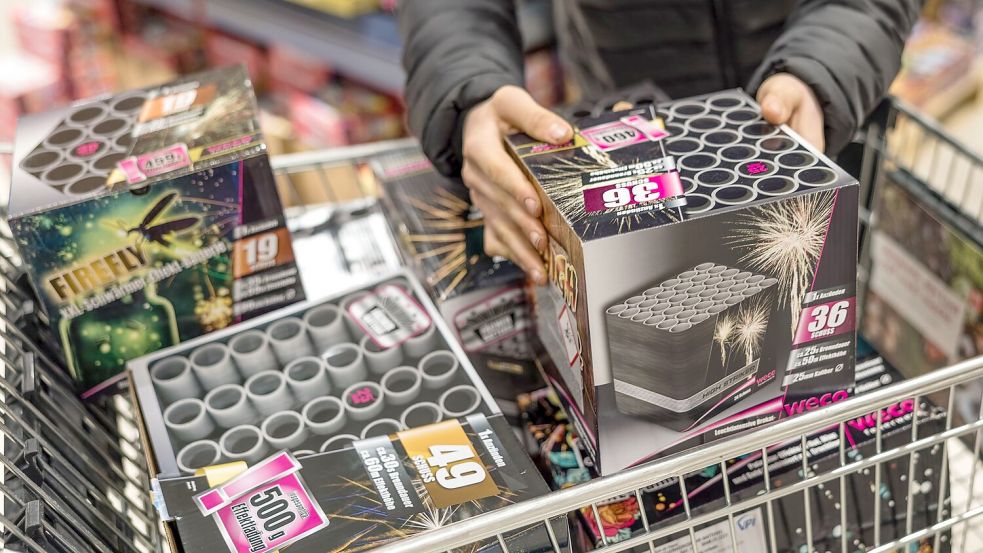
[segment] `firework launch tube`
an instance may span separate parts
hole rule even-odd
[[[414,401],[419,395],[422,388],[422,377],[420,371],[414,367],[408,366],[401,366],[393,369],[383,376],[380,383],[384,393],[387,404],[395,406],[400,406],[408,404]]]
[[[293,395],[299,403],[306,403],[315,398],[328,395],[331,391],[331,387],[323,362],[320,358],[312,356],[297,359],[288,364],[283,371],[288,385]]]
[[[361,336],[365,333],[352,316],[350,315],[349,308],[354,302],[363,298],[368,294],[364,293],[357,293],[343,299],[339,304],[339,307],[342,312],[344,323],[350,335],[356,340]]]
[[[183,357],[176,356],[166,358],[154,364],[150,370],[151,379],[158,396],[164,403],[172,403],[184,398],[199,397],[202,393],[202,389],[191,369],[190,363]]]
[[[381,348],[371,340],[369,336],[364,336],[360,342],[360,348],[366,364],[370,372],[377,375],[382,375],[400,365],[403,360],[403,354],[400,346],[396,346],[386,349]]]
[[[324,396],[309,401],[303,408],[301,412],[305,424],[312,434],[324,436],[331,435],[339,431],[346,424],[346,411],[345,404],[337,398],[332,396]]]
[[[77,162],[68,162],[53,167],[47,170],[40,179],[52,186],[58,187],[62,187],[74,181],[84,173],[85,169],[85,165]]]
[[[261,430],[254,425],[240,425],[230,429],[221,436],[219,443],[222,455],[226,458],[235,461],[241,460],[249,464],[253,464],[259,462],[267,455],[269,448],[265,441]]]
[[[108,110],[104,105],[98,104],[83,106],[77,109],[70,114],[67,120],[68,124],[82,126],[86,126],[91,125],[105,117]]]
[[[227,384],[212,390],[204,397],[205,409],[217,425],[223,428],[230,428],[244,422],[256,419],[258,414],[249,401],[243,386],[236,384]]]
[[[189,474],[193,474],[198,470],[213,465],[218,464],[221,458],[221,450],[219,446],[215,441],[209,440],[199,440],[191,443],[187,445],[178,452],[176,459],[177,464],[182,473]]]
[[[215,430],[215,424],[207,413],[203,402],[196,398],[185,398],[170,405],[164,412],[165,425],[171,435],[181,441],[188,442],[202,439]]]
[[[368,374],[362,351],[355,343],[344,343],[331,347],[321,355],[332,383],[338,388],[345,388],[366,379]]]
[[[267,336],[277,358],[282,366],[299,357],[315,355],[315,350],[306,332],[306,328],[303,321],[295,317],[287,317],[274,323],[267,328]]]
[[[265,371],[250,378],[245,384],[247,396],[258,412],[263,416],[269,416],[281,410],[291,408],[294,403],[294,398],[289,390],[282,372],[276,371]]]
[[[308,438],[308,431],[300,414],[294,411],[285,410],[273,414],[262,423],[261,430],[266,441],[274,450],[290,450],[299,446]]]
[[[30,172],[42,172],[53,167],[63,160],[63,154],[57,150],[52,150],[42,149],[36,151],[28,156],[21,162],[21,166],[26,170]]]
[[[293,452],[294,457],[299,458],[310,456],[317,454],[317,452],[310,450],[297,450]]]
[[[379,384],[369,381],[352,384],[343,392],[342,397],[348,417],[355,421],[363,421],[375,419],[382,411],[384,407],[384,393]]]
[[[197,378],[206,390],[210,390],[225,384],[241,383],[242,379],[233,362],[227,345],[219,343],[212,343],[200,347],[193,351],[190,357],[191,366]]]
[[[439,398],[438,403],[445,418],[454,418],[466,416],[476,410],[481,402],[481,395],[475,387],[468,385],[458,385],[444,392]]]
[[[386,436],[403,430],[402,424],[398,420],[387,418],[382,418],[374,421],[365,427],[361,433],[361,439],[365,439],[373,437]]]
[[[443,413],[439,405],[432,402],[420,402],[412,405],[403,411],[400,417],[400,421],[404,428],[414,428],[442,421]]]
[[[240,374],[247,379],[263,371],[278,369],[279,365],[268,338],[266,334],[258,330],[249,330],[238,334],[228,342],[231,355],[239,369]]]
[[[446,388],[454,378],[459,367],[459,363],[454,354],[446,350],[439,350],[428,354],[423,357],[417,366],[421,374],[422,380],[422,384],[425,389],[432,390]]]
[[[351,338],[345,323],[345,318],[341,310],[333,304],[324,304],[308,310],[302,317],[317,352],[322,352],[335,345],[342,343],[350,342]]]
[[[44,141],[44,147],[51,149],[67,149],[81,142],[85,137],[85,132],[79,128],[71,127],[61,127],[52,132]]]
[[[359,437],[351,434],[339,434],[325,441],[321,446],[319,450],[322,453],[344,449],[351,446],[353,442],[359,440]]]
[[[420,334],[410,338],[403,343],[403,351],[406,358],[411,359],[419,359],[438,348],[438,343],[435,325],[431,322],[430,326]]]

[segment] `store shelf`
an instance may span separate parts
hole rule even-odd
[[[406,75],[400,63],[401,52],[394,15],[384,13],[376,13],[350,19],[344,19],[282,0],[134,0],[140,3],[191,21],[198,21],[263,44],[276,43],[286,44],[321,59],[339,73],[389,94],[401,95]],[[549,45],[553,40],[550,0],[528,0],[520,5],[519,20],[526,52]]]
[[[230,33],[264,44],[276,42],[288,45],[322,59],[340,73],[386,93],[397,95],[402,92],[405,76],[400,63],[401,50],[398,45],[361,32],[364,18],[346,20],[323,14],[315,14],[306,9],[268,0],[135,0],[141,3],[192,21],[201,21]]]

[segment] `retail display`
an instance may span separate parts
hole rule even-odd
[[[481,413],[490,417],[499,409],[412,276],[399,274],[321,301],[285,308],[228,329],[131,361],[134,389],[154,457],[149,462],[155,473],[166,475],[189,474],[204,466],[237,459],[253,463],[280,449],[327,452],[347,447],[352,441],[391,434],[414,426]],[[436,413],[419,405],[436,406]]]
[[[483,219],[470,204],[466,188],[439,175],[417,146],[379,157],[374,163],[374,170],[381,184],[382,202],[389,224],[405,263],[419,276],[445,319],[506,415],[518,415],[514,402],[517,393],[531,390],[541,385],[533,361],[533,320],[524,285],[524,274],[512,263],[504,259],[488,257],[483,251]]]
[[[472,415],[410,430],[395,428],[355,443],[351,448],[296,459],[282,452],[220,486],[212,486],[207,476],[161,479],[158,484],[159,504],[166,522],[181,540],[171,545],[183,553],[224,551],[262,553],[286,546],[293,552],[364,552],[390,542],[544,494],[548,489],[502,416]],[[538,552],[555,551],[545,525],[534,525],[526,529],[505,533],[501,544],[493,538],[471,546],[466,551]],[[562,517],[552,523],[552,534],[563,551],[568,547],[569,533]],[[203,449],[202,458],[214,457],[214,449]]]
[[[536,289],[536,325],[549,359],[544,366],[604,475],[659,455],[761,426],[810,406],[842,399],[853,382],[858,183],[786,128],[767,125],[751,98],[737,90],[581,118],[572,142],[555,147],[520,134],[508,137],[512,153],[539,189],[549,241],[545,258],[550,286]]]
[[[861,333],[893,364],[910,378],[983,353],[983,233],[973,219],[976,214],[966,213],[913,185],[902,171],[881,171],[874,211],[877,215],[877,224],[872,229],[869,244],[869,283],[865,309],[860,324]],[[976,410],[969,410],[968,416],[975,416]]]
[[[91,393],[119,380],[126,361],[305,298],[256,116],[255,100],[248,79],[240,67],[187,77],[170,84],[87,101],[66,108],[23,118],[18,128],[10,206],[10,224],[27,269],[60,340],[72,374]]]

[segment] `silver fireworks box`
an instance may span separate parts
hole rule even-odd
[[[508,138],[512,153],[539,188],[549,240],[545,258],[550,285],[536,290],[535,307],[538,330],[546,351],[545,374],[558,391],[603,474],[753,428],[842,399],[854,380],[858,182],[787,128],[767,125],[754,101],[738,89],[657,106],[651,104],[577,121],[574,141],[562,146],[544,145],[521,133]]]

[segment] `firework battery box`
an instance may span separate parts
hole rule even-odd
[[[221,551],[263,553],[288,545],[293,553],[356,552],[365,551],[547,493],[548,488],[502,416],[473,415],[460,420],[452,420],[360,441],[347,449],[296,459],[282,452],[222,485],[214,486],[207,475],[158,480],[155,485],[158,506],[169,532],[176,536],[171,546],[184,553],[216,553]],[[551,521],[556,546],[543,523],[502,534],[502,543],[494,538],[471,545],[461,551],[531,553],[569,550],[569,530],[563,517]]]
[[[535,292],[536,326],[546,352],[543,368],[604,475],[658,456],[764,425],[789,414],[844,398],[853,382],[858,183],[787,128],[767,125],[750,96],[736,90],[579,120],[573,142],[559,146],[540,143],[521,133],[507,138],[512,154],[539,190],[549,239],[545,257],[549,285]]]
[[[134,399],[140,410],[140,427],[148,445],[148,465],[154,475],[191,474],[205,466],[236,461],[252,464],[278,449],[287,449],[300,455],[346,448],[356,439],[378,436],[478,413],[491,417],[501,411],[416,279],[406,272],[399,272],[324,299],[306,301],[129,362]]]
[[[382,204],[392,233],[404,262],[417,275],[505,414],[517,418],[516,394],[541,387],[542,383],[533,361],[533,320],[522,271],[509,260],[487,256],[483,251],[483,220],[470,204],[467,190],[463,185],[440,176],[417,146],[376,158],[373,169],[381,185]]]
[[[84,101],[66,108],[21,118],[18,128],[9,208],[11,228],[28,272],[57,333],[70,371],[88,396],[119,380],[127,360],[233,324],[305,298],[257,118],[257,109],[251,85],[242,68],[230,68],[188,77],[170,84]]]

